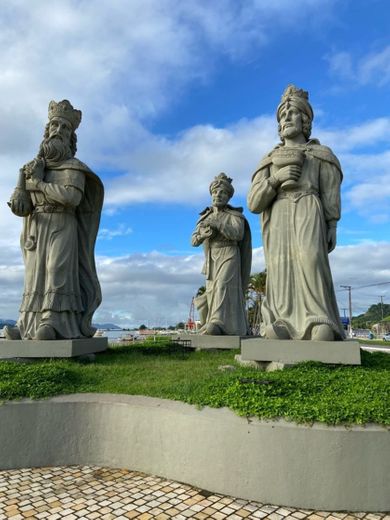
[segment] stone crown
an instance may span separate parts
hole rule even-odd
[[[292,103],[298,107],[302,111],[303,111],[312,121],[314,117],[313,110],[309,102],[309,96],[307,91],[297,88],[295,85],[289,84],[285,90],[282,96],[281,101],[277,109],[277,118],[279,122],[280,116],[280,112],[283,107],[286,103]]]
[[[297,97],[302,98],[307,101],[308,101],[309,95],[308,97],[308,92],[302,89],[297,88],[295,85],[289,84],[283,93],[281,101],[285,101],[289,98],[292,97]]]
[[[49,103],[48,114],[49,120],[55,117],[61,117],[65,119],[71,123],[73,130],[77,129],[81,121],[82,113],[80,110],[74,109],[70,102],[67,100],[63,100],[59,102],[52,101]]]

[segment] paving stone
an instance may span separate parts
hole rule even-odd
[[[0,471],[0,520],[126,520],[130,519],[151,520],[166,520],[170,519],[183,520],[242,520],[246,518],[250,520],[343,520],[390,520],[390,515],[370,513],[336,513],[306,510],[282,507],[215,494],[209,495],[199,489],[167,479],[151,476],[140,472],[91,466],[69,466],[71,467],[38,468],[4,471]]]
[[[261,519],[265,518],[268,514],[267,512],[260,510],[253,512],[251,516],[252,517],[256,519],[260,518]]]
[[[282,517],[286,517],[290,515],[291,513],[292,512],[288,510],[283,508],[280,508],[276,510],[276,513],[282,516]]]
[[[283,518],[283,516],[278,514],[279,513],[273,512],[269,514],[268,518],[271,520],[282,520]]]

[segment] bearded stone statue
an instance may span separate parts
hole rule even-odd
[[[67,99],[60,102],[51,101],[49,105],[49,119],[37,157],[21,168],[17,186],[8,204],[14,214],[23,218],[23,228],[21,236],[21,245],[25,268],[24,292],[17,326],[5,330],[7,339],[48,340],[92,337],[95,331],[91,325],[92,315],[101,302],[101,291],[95,268],[94,249],[102,209],[104,190],[101,180],[83,163],[75,158],[77,137],[75,132],[81,121],[81,111],[74,109]]]

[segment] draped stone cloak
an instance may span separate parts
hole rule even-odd
[[[216,235],[203,241],[205,260],[202,272],[206,277],[206,292],[195,299],[195,304],[199,311],[202,325],[213,323],[219,326],[223,334],[230,335],[248,335],[248,326],[245,305],[245,296],[250,276],[252,252],[251,245],[251,235],[249,225],[243,214],[243,208],[234,208],[228,205],[218,213],[219,229]],[[202,223],[207,223],[208,216],[214,213],[212,208],[206,208],[200,215],[192,240],[193,245],[201,244],[197,239],[197,228]]]
[[[98,230],[104,194],[103,183],[84,163],[74,158],[46,168],[44,178],[38,189],[26,181],[26,189],[30,192],[33,208],[31,214],[24,218],[21,240],[21,244],[25,265],[25,276],[24,291],[18,324],[23,339],[30,339],[34,337],[40,324],[47,324],[55,328],[58,338],[92,337],[95,331],[91,324],[93,313],[101,302],[101,292],[96,270],[94,255],[94,248]]]
[[[344,331],[340,321],[339,315],[328,258],[327,232],[329,227],[335,227],[340,217],[340,185],[343,178],[339,162],[330,149],[321,145],[318,140],[314,139],[300,146],[305,155],[300,177],[295,188],[289,191],[276,190],[268,180],[276,168],[272,161],[274,152],[283,145],[278,146],[263,158],[252,179],[252,183],[248,196],[248,208],[255,213],[261,213],[262,234],[267,273],[266,296],[262,305],[262,335],[267,326],[274,324],[286,328],[291,339],[310,339],[313,326],[320,324],[327,324],[333,329],[336,339],[344,338]]]

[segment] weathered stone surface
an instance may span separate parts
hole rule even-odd
[[[263,503],[329,511],[390,511],[390,501],[388,481],[390,458],[390,435],[386,428],[376,425],[330,427],[324,424],[299,425],[285,421],[261,421],[254,418],[239,417],[227,409],[198,408],[181,402],[138,396],[99,394],[77,394],[36,401],[26,400],[3,403],[0,407],[0,469],[84,465],[108,466],[146,472],[189,483],[202,489]],[[270,513],[277,513],[272,518],[278,518],[277,507],[268,507]]]
[[[67,340],[47,340],[43,341],[31,340],[18,340],[8,341],[6,340],[0,341],[0,359],[19,358],[42,358],[46,357],[55,358],[64,358],[75,357],[105,351],[108,346],[108,339],[104,337],[100,338],[71,339]]]
[[[245,293],[248,284],[251,267],[251,237],[249,225],[242,212],[242,208],[233,208],[228,203],[234,192],[231,179],[221,172],[210,185],[209,190],[212,197],[212,206],[202,211],[192,236],[192,246],[204,245],[205,263],[202,271],[206,278],[206,291],[195,299],[195,304],[198,309],[202,326],[201,333],[208,335],[246,335],[249,331],[245,305]]]
[[[235,336],[219,335],[213,336],[204,334],[204,335],[198,334],[200,335],[188,335],[188,338],[191,342],[191,347],[197,349],[239,349],[241,345],[241,336]]]
[[[340,186],[342,178],[341,168],[338,160],[329,148],[321,145],[317,139],[310,139],[313,111],[308,99],[308,93],[291,85],[286,90],[277,111],[277,117],[281,142],[262,159],[253,176],[248,198],[248,207],[252,212],[261,214],[262,234],[267,272],[266,295],[262,305],[262,322],[261,335],[270,339],[319,340],[323,341],[344,339],[344,334],[335,297],[328,255],[336,247],[336,226],[340,216]]]
[[[24,292],[17,327],[8,327],[5,333],[8,340],[50,340],[68,338],[92,337],[95,331],[91,324],[93,314],[101,301],[101,293],[95,267],[94,248],[99,225],[104,190],[100,179],[84,164],[75,158],[77,137],[75,132],[81,120],[81,112],[73,108],[69,101],[64,100],[58,103],[51,101],[49,105],[49,119],[37,157],[20,169],[17,187],[11,197],[9,205],[13,213],[23,218],[21,244],[25,268]]]
[[[249,339],[241,342],[241,358],[243,361],[274,362],[285,364],[292,364],[304,361],[318,361],[331,364],[344,364],[361,365],[360,352],[360,346],[358,342],[353,340],[339,341],[321,341],[279,340],[271,340],[260,338]]]
[[[244,360],[241,354],[237,354],[239,355],[235,355],[235,361],[241,366],[249,367],[250,368],[254,368],[258,370],[270,372],[283,369],[292,365],[279,362],[271,361],[272,362],[266,361]]]

